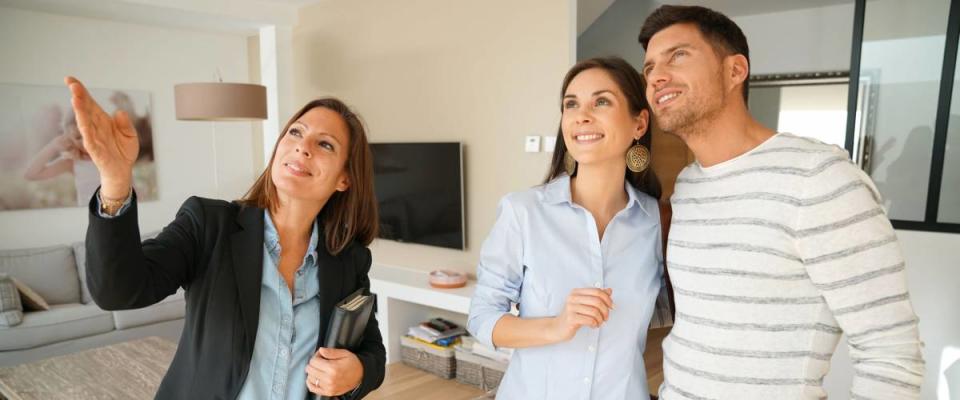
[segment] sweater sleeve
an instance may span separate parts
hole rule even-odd
[[[906,280],[905,263],[896,235],[880,203],[880,196],[870,178],[854,164],[845,159],[831,164],[808,178],[800,202],[796,228],[798,250],[810,279],[819,290],[838,324],[845,332],[855,372],[851,386],[850,399],[919,399],[924,370],[918,328],[918,319],[911,304]]]

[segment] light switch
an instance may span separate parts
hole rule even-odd
[[[555,145],[557,140],[556,136],[543,136],[543,151],[546,152],[554,152]]]
[[[525,152],[531,152],[535,153],[540,151],[540,140],[541,140],[540,136],[527,136],[525,140]]]

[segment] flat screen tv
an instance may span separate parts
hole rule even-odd
[[[374,143],[370,145],[373,156],[375,193],[379,203],[380,237],[385,239],[457,249],[465,249],[462,145],[458,142],[439,143]]]

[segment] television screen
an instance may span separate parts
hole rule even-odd
[[[461,143],[374,143],[370,145],[373,156],[375,193],[379,204],[380,238],[457,249],[465,249],[462,165]]]

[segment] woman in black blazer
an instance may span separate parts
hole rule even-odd
[[[100,108],[79,81],[69,76],[66,80],[85,148],[101,174],[101,187],[90,201],[90,221],[86,238],[88,286],[96,303],[106,310],[141,308],[158,302],[182,287],[186,290],[186,323],[174,358],[155,398],[161,399],[214,399],[259,398],[302,399],[313,394],[358,399],[380,386],[384,377],[385,351],[375,316],[371,315],[361,345],[349,350],[319,348],[335,303],[359,288],[369,293],[370,252],[366,247],[376,235],[377,213],[372,184],[372,164],[363,126],[357,116],[339,100],[328,98],[309,102],[290,119],[276,144],[270,163],[242,200],[231,202],[193,197],[186,200],[173,221],[154,239],[139,242],[136,194],[131,188],[133,164],[138,155],[138,137],[127,115],[121,112],[111,117]]]

